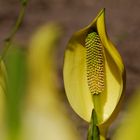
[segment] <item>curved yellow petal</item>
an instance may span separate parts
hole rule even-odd
[[[66,93],[69,101],[72,107],[75,111],[75,112],[79,114],[79,116],[88,121],[90,121],[92,109],[93,109],[92,95],[91,95],[87,84],[86,73],[86,66],[85,49],[78,41],[70,40],[68,47],[65,53],[64,70],[64,81]]]
[[[75,33],[70,40],[68,44],[67,48],[65,52],[64,65],[64,72],[63,70],[65,88],[68,99],[72,107],[75,111],[81,117],[87,121],[90,121],[91,114],[93,107],[97,113],[98,123],[101,124],[105,123],[109,118],[109,123],[110,121],[110,117],[114,114],[114,110],[118,110],[116,108],[120,102],[124,88],[125,78],[124,80],[125,75],[125,71],[123,63],[121,58],[118,52],[115,48],[114,46],[108,38],[106,32],[104,18],[104,9],[103,9],[94,20],[92,23],[83,29]],[[86,50],[85,40],[89,33],[93,32],[93,31],[98,33],[103,49],[102,49],[104,56],[104,84],[105,88],[103,93],[99,94],[91,94],[91,92],[88,85],[87,75],[87,71]]]
[[[124,86],[125,82],[125,70],[124,65],[123,63],[120,55],[113,44],[112,43],[108,38],[106,33],[105,20],[105,12],[104,9],[98,18],[96,22],[97,26],[97,31],[100,37],[102,43],[104,47],[105,59],[106,59],[105,64],[106,82],[106,100],[104,104],[103,111],[103,122],[104,122],[108,119],[109,119],[114,110],[117,106],[118,102],[119,103],[120,99],[123,95]],[[100,99],[104,101],[104,96],[103,99]]]
[[[55,61],[55,53],[58,48],[57,43],[61,35],[61,29],[58,25],[52,24],[46,24],[48,25],[41,26],[33,36],[31,39],[31,42],[29,47],[28,66],[29,74],[28,95],[27,93],[26,107],[23,113],[22,133],[21,138],[23,140],[59,140],[78,140],[81,138],[80,137],[67,112],[64,107],[64,103],[61,98],[61,93],[58,87],[57,71]]]

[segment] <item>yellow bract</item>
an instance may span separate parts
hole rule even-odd
[[[90,121],[92,109],[94,108],[97,114],[98,124],[107,124],[104,122],[110,122],[118,110],[119,104],[123,96],[123,93],[125,81],[125,69],[120,55],[112,43],[107,36],[106,32],[105,23],[105,10],[103,9],[94,20],[91,24],[79,31],[74,34],[71,38],[66,49],[65,54],[64,63],[64,67],[63,71],[65,88],[68,99],[72,107],[78,115],[88,122]],[[104,79],[99,81],[101,83],[103,82],[104,89],[98,89],[101,93],[93,94],[88,84],[88,78],[90,78],[92,71],[90,71],[90,75],[87,74],[89,64],[87,58],[87,48],[85,42],[88,35],[95,32],[99,37],[101,42],[99,42],[102,47],[103,57],[102,57],[104,64],[104,69],[101,69],[100,64],[97,72],[93,72],[93,76],[91,79],[100,78],[100,68],[104,73]],[[92,60],[91,66],[92,69],[94,65],[93,63],[97,62]],[[93,55],[92,59],[96,59],[96,55]],[[97,53],[97,59],[100,54]],[[97,44],[92,42],[91,45]],[[92,48],[93,53],[94,53],[94,48]],[[97,61],[99,64],[101,61]],[[98,80],[92,82],[98,82]],[[94,74],[97,74],[96,77]],[[92,47],[96,46],[91,46]]]
[[[133,95],[129,101],[126,107],[125,113],[122,114],[123,118],[120,124],[120,125],[116,131],[116,134],[115,132],[112,140],[139,140],[140,138],[140,132],[139,134],[140,126],[140,120],[139,122],[140,114],[140,89],[138,89],[135,94],[134,92]]]
[[[28,91],[26,103],[26,108],[23,114],[22,133],[21,140],[56,140],[78,140],[80,139],[77,131],[69,117],[64,107],[64,103],[61,98],[61,92],[59,92],[57,75],[55,59],[55,53],[57,49],[57,42],[59,39],[61,34],[61,30],[60,29],[57,25],[53,24],[49,24],[41,27],[39,29],[32,37],[29,49],[28,64],[29,76]]]

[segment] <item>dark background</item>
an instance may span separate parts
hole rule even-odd
[[[140,1],[138,0],[106,0],[30,0],[27,8],[25,17],[22,25],[19,31],[16,36],[16,41],[20,42],[24,47],[29,41],[30,37],[35,30],[41,25],[51,22],[56,22],[60,24],[64,30],[64,34],[60,42],[57,52],[57,57],[56,61],[58,68],[58,73],[60,81],[60,87],[63,91],[62,69],[64,50],[66,46],[67,42],[72,34],[74,32],[86,26],[95,18],[97,14],[102,8],[106,8],[106,18],[107,30],[108,34],[111,39],[115,44],[121,55],[124,61],[126,67],[127,75],[127,83],[126,90],[125,103],[122,107],[122,110],[114,124],[114,125],[111,129],[110,133],[111,135],[115,127],[120,124],[122,115],[125,111],[125,107],[127,102],[134,92],[136,88],[140,85]],[[1,48],[3,45],[3,40],[6,36],[11,28],[18,15],[19,9],[20,9],[20,5],[18,0],[0,0],[0,42]],[[76,115],[69,106],[69,105],[66,99],[66,105],[70,113],[72,118],[76,123],[77,127],[79,131],[83,137],[83,140],[86,139],[87,122],[85,122]]]

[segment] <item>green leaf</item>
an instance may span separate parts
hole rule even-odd
[[[6,64],[8,76],[8,82],[7,101],[7,122],[8,128],[10,132],[9,136],[10,140],[18,140],[17,136],[20,126],[20,117],[21,101],[23,96],[25,83],[25,72],[26,74],[25,65],[25,55],[21,49],[17,48],[14,46],[12,46],[9,50],[7,54],[6,60]]]

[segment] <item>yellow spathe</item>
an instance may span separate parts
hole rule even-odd
[[[27,93],[26,104],[25,109],[23,113],[22,126],[22,131],[21,140],[56,140],[79,140],[80,138],[79,134],[72,122],[64,106],[64,102],[61,97],[62,93],[58,87],[58,80],[55,59],[55,54],[57,47],[57,41],[59,40],[61,32],[60,28],[54,24],[50,24],[40,27],[39,30],[32,36],[31,41],[29,48],[28,62],[29,80]]]
[[[105,23],[105,10],[103,9],[97,16],[91,24],[79,31],[73,34],[73,35],[68,43],[68,45],[65,52],[64,63],[63,75],[64,77],[64,83],[67,96],[70,103],[70,104],[77,114],[85,120],[89,122],[90,121],[92,109],[94,108],[97,114],[98,122],[100,124],[106,123],[108,119],[110,123],[110,117],[115,115],[118,110],[116,107],[119,107],[120,100],[122,99],[125,82],[125,69],[120,55],[113,44],[112,43],[107,36],[106,32]],[[87,69],[85,41],[87,35],[92,32],[97,32],[100,38],[103,47],[104,59],[105,67],[104,65],[105,80],[104,84],[105,88],[102,94],[96,95],[91,94],[91,93],[88,86],[87,79]]]

